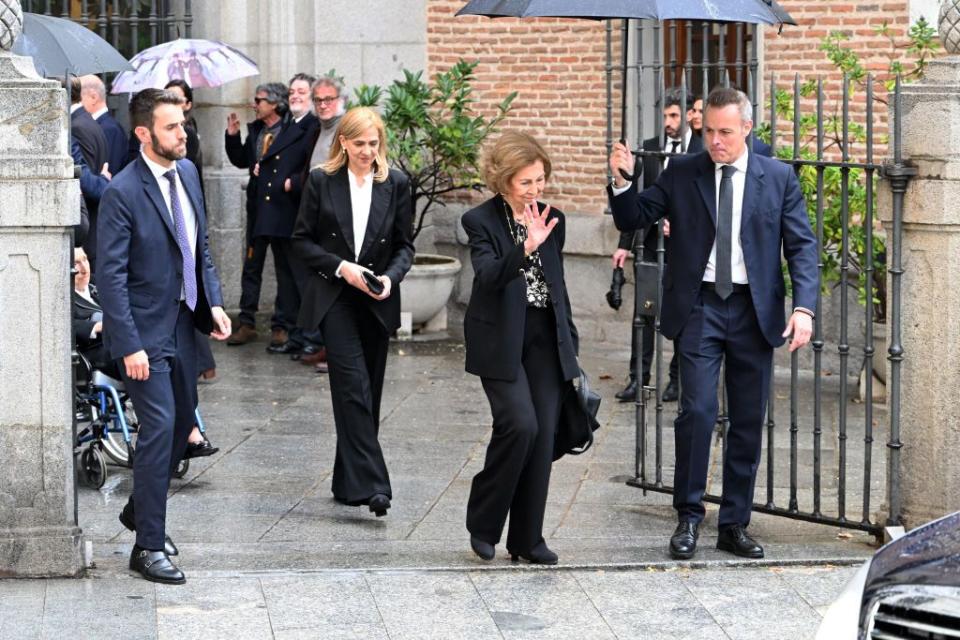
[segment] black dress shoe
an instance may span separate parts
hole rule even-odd
[[[692,558],[696,551],[698,536],[698,523],[694,522],[680,521],[670,539],[669,550],[672,558],[685,560]]]
[[[615,398],[620,402],[632,402],[636,401],[638,385],[635,379],[631,379],[625,388],[615,394]]]
[[[717,541],[717,549],[730,552],[740,557],[757,559],[765,557],[763,547],[750,537],[746,532],[744,527],[738,524],[723,527],[720,529]]]
[[[378,517],[382,517],[386,515],[388,510],[391,506],[390,498],[383,494],[376,494],[369,499],[369,511],[374,513]]]
[[[302,345],[288,340],[281,344],[269,344],[266,348],[267,352],[275,354],[287,354],[300,353],[302,350]]]
[[[556,565],[558,562],[558,556],[546,546],[545,541],[541,541],[527,553],[518,553],[511,551],[507,551],[510,553],[512,562],[517,562],[521,558],[532,564],[547,565]]]
[[[661,396],[661,402],[674,402],[678,400],[679,396],[679,391],[678,386],[675,380],[671,379]]]
[[[495,555],[495,549],[494,545],[481,540],[471,535],[470,540],[470,545],[475,554],[483,560],[488,561],[492,560]]]
[[[119,516],[119,520],[124,527],[131,531],[135,531],[135,522],[133,512],[129,507],[130,503],[128,503],[121,512]],[[164,536],[164,553],[169,556],[177,556],[179,551],[168,534]]]
[[[219,448],[213,446],[208,440],[205,439],[195,443],[188,442],[186,450],[182,459],[188,459],[193,458],[210,456],[218,452]]]
[[[135,545],[131,553],[129,564],[130,570],[136,571],[148,581],[166,584],[180,585],[186,582],[183,572],[175,566],[164,551],[152,551],[141,548]]]

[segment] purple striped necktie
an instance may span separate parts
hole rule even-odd
[[[175,169],[171,169],[163,175],[170,182],[170,202],[176,235],[177,243],[182,255],[183,277],[183,284],[185,301],[190,310],[195,310],[198,295],[197,288],[195,259],[189,243],[183,211],[178,194]]]

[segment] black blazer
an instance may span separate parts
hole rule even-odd
[[[514,381],[519,371],[523,347],[523,329],[527,307],[526,282],[520,271],[525,257],[522,245],[516,245],[507,224],[503,198],[499,194],[463,215],[461,223],[468,236],[474,275],[471,297],[464,319],[464,329],[466,352],[466,372],[486,378]],[[565,238],[565,218],[560,211],[551,208],[550,219],[560,219],[549,237],[539,248],[544,274],[549,290],[557,327],[558,352],[564,380],[571,380],[579,375],[577,356],[579,343],[565,284],[562,252]],[[546,206],[539,202],[541,212]]]
[[[90,336],[98,316],[102,322],[103,309],[100,305],[96,287],[90,283],[89,290],[93,302],[89,301],[74,290],[71,291],[72,299],[72,327],[76,343],[79,349],[83,350],[102,343],[102,332],[100,337],[92,338]]]
[[[357,259],[355,250],[348,169],[344,166],[338,173],[329,175],[321,169],[312,170],[304,188],[299,211],[292,237],[292,249],[310,271],[303,293],[298,323],[304,328],[316,328],[344,287],[350,287],[335,273],[342,261],[355,262],[380,275],[387,275],[392,281],[391,296],[381,301],[365,296],[365,301],[389,334],[396,330],[400,323],[400,283],[410,268],[413,258],[411,193],[408,178],[400,171],[391,169],[387,180],[381,183],[373,182],[371,208],[363,244]]]
[[[313,132],[319,125],[317,117],[311,112],[298,122],[288,118],[260,162],[259,176],[254,176],[252,172],[257,162],[256,140],[264,126],[260,120],[249,123],[247,139],[241,144],[239,135],[225,135],[226,152],[232,164],[237,167],[250,169],[250,177],[247,190],[248,235],[251,239],[259,236],[290,237],[297,217],[302,189],[302,170],[313,147],[308,148]],[[292,184],[291,192],[284,191],[284,181],[289,178]]]
[[[82,106],[71,114],[71,134],[79,145],[86,164],[94,174],[99,174],[104,164],[110,160],[107,140],[102,128]],[[109,170],[114,173],[112,165]]]

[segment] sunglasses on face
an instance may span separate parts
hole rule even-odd
[[[314,104],[323,105],[328,105],[335,102],[340,98],[336,97],[316,97],[312,99]]]
[[[254,98],[254,102],[257,106],[258,105],[262,102],[266,102],[269,104],[274,104],[273,102],[268,99],[264,97],[256,97]]]

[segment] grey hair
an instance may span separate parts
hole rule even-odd
[[[344,84],[337,79],[329,76],[322,76],[315,80],[311,85],[311,95],[317,87],[324,86],[330,87],[335,89],[338,97],[342,95],[345,89]]]
[[[106,89],[102,80],[97,75],[85,75],[80,78],[81,84],[81,93],[91,92],[101,101],[106,101]]]
[[[266,94],[265,98],[269,102],[277,106],[277,113],[282,116],[289,110],[288,99],[288,87],[282,83],[272,82],[258,85],[255,91],[255,95],[262,92]]]
[[[744,92],[737,89],[725,87],[717,87],[710,92],[704,106],[704,110],[710,107],[721,108],[731,105],[736,105],[740,111],[741,119],[744,123],[753,121],[753,107],[749,98]]]

